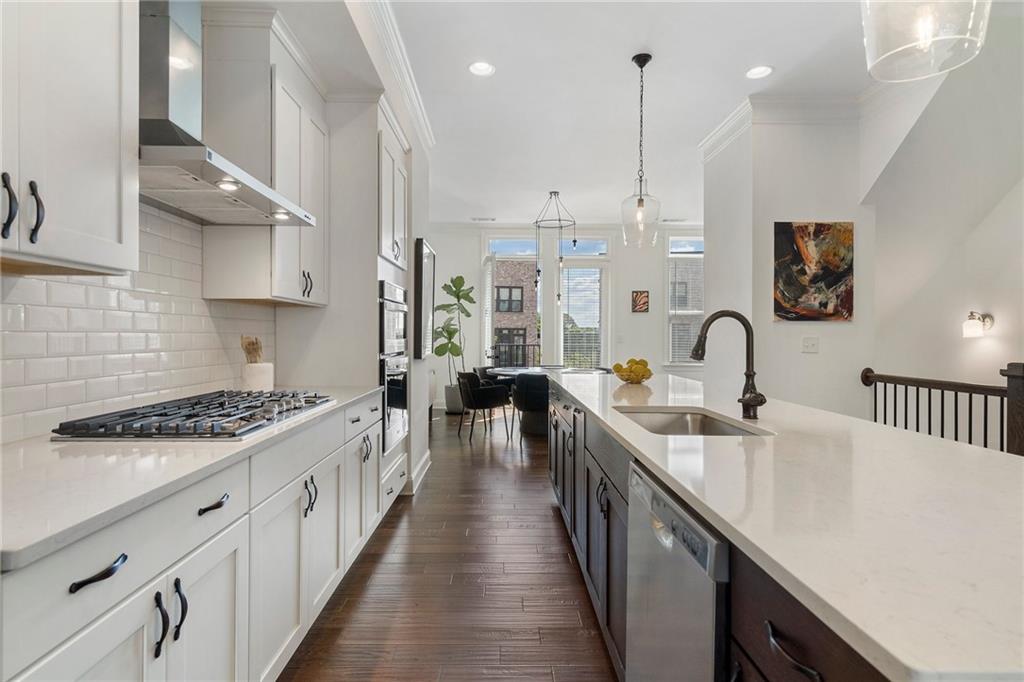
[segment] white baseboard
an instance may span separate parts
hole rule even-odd
[[[423,458],[417,468],[413,473],[412,480],[412,491],[410,494],[415,494],[420,487],[431,464],[431,450],[428,448]]]

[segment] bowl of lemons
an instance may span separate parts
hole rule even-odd
[[[653,376],[653,373],[649,367],[646,359],[640,359],[630,358],[625,365],[618,363],[614,364],[612,369],[616,376],[621,380],[630,384],[641,384]]]

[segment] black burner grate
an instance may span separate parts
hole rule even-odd
[[[73,438],[235,438],[294,416],[309,408],[329,402],[329,396],[303,391],[217,391],[195,396],[63,422],[52,432],[59,436]]]

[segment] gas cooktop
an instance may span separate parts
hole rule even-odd
[[[64,422],[54,432],[53,440],[103,440],[125,438],[241,440],[259,430],[285,421],[331,401],[330,396],[304,391],[218,391]]]

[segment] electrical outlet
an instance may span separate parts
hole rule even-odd
[[[815,354],[819,352],[819,337],[815,336],[804,336],[801,341],[801,349],[802,353],[811,353]]]

